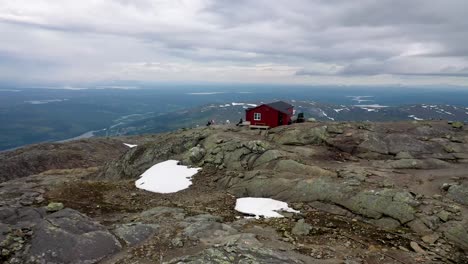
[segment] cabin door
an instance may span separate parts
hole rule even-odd
[[[278,112],[278,125],[283,125],[283,114],[280,112]]]

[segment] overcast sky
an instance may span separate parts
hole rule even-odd
[[[468,85],[468,0],[462,0],[265,0],[31,0],[0,0],[0,81],[49,81],[64,83],[123,80],[186,82],[194,81],[329,84],[445,84]]]

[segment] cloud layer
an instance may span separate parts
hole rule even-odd
[[[363,0],[359,1],[337,0],[290,0],[286,1],[248,0],[81,0],[0,0],[0,78],[7,81],[23,80],[36,81],[71,82],[118,80],[173,81],[259,82],[268,83],[383,84],[394,83],[421,84],[449,84],[468,85],[468,20],[465,13],[468,8],[468,0]]]

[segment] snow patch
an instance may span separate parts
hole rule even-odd
[[[360,109],[367,110],[369,112],[378,112],[378,110],[374,108],[367,108],[363,107]]]
[[[95,132],[99,132],[100,131],[105,130],[107,129],[103,129],[101,130],[89,131],[80,135],[75,137],[62,140],[56,142],[61,143],[63,143],[76,140],[85,139],[93,137]]]
[[[101,90],[110,89],[127,90],[136,90],[140,89],[139,87],[135,86],[99,86],[101,87],[96,87],[96,89]]]
[[[9,89],[0,89],[0,92],[21,92],[21,90]]]
[[[354,105],[354,106],[362,108],[385,108],[389,106],[386,106],[378,104],[371,104],[369,105]]]
[[[442,108],[440,108],[436,106],[435,108],[434,106],[434,109],[437,113],[442,114],[450,115],[454,115],[453,113],[449,112]]]
[[[139,146],[137,145],[125,143],[123,143],[124,145],[130,148],[133,148]]]
[[[247,197],[245,198],[238,198],[236,201],[235,210],[245,214],[254,215],[257,219],[261,216],[268,218],[279,218],[284,217],[280,214],[276,211],[282,211],[294,213],[300,213],[300,212],[289,207],[287,203],[276,200],[269,198],[259,198]]]
[[[69,86],[63,86],[65,87],[60,87],[48,88],[45,89],[56,89],[71,90],[77,91],[78,90],[87,90],[90,88],[82,87],[75,87]]]
[[[413,118],[415,120],[419,121],[424,120],[424,119],[416,117],[415,115],[410,115],[407,117]]]
[[[228,107],[232,105],[233,106],[244,106],[244,108],[247,106],[253,107],[257,107],[257,104],[245,103],[241,103],[233,102],[230,104],[219,105],[219,107],[223,108],[224,107]]]
[[[121,125],[124,125],[126,123],[120,122],[118,123],[113,125],[108,128],[111,129],[112,129]]]
[[[192,93],[186,93],[189,95],[212,95],[219,94],[223,94],[226,92],[194,92]]]
[[[358,103],[367,102],[374,101],[369,99],[369,98],[373,98],[375,96],[348,96],[346,97],[351,98],[352,101],[356,101]]]
[[[322,116],[323,116],[333,121],[335,121],[335,119],[331,117],[329,117],[322,109],[318,109],[321,111]]]
[[[56,102],[61,102],[69,100],[67,99],[52,99],[50,100],[37,100],[25,101],[23,102],[35,105],[46,104]]]
[[[146,190],[151,192],[162,193],[173,193],[188,188],[192,184],[191,177],[197,173],[201,168],[191,168],[182,165],[178,165],[179,161],[175,160],[168,160],[163,162],[156,164],[149,169],[145,171],[135,183],[135,186],[140,189]]]

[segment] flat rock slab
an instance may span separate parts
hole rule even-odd
[[[22,207],[0,207],[0,223],[10,225],[15,228],[28,228],[33,226],[41,221],[46,214],[46,210],[42,208]]]
[[[31,241],[30,258],[40,263],[96,263],[106,257],[121,250],[121,246],[117,239],[103,226],[95,222],[86,216],[72,209],[65,209],[45,217],[38,225],[33,228],[34,233]]]

